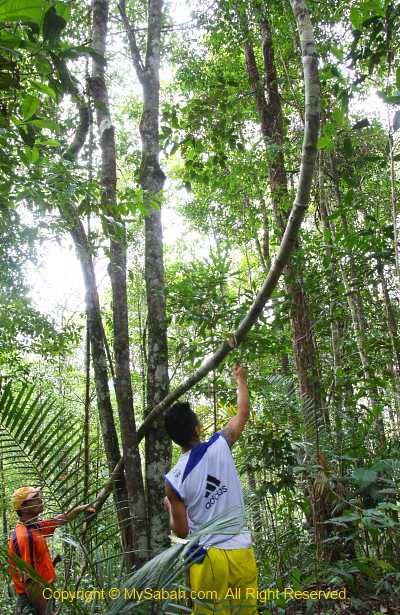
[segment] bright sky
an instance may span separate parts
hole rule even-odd
[[[41,263],[39,267],[31,266],[26,274],[32,288],[31,296],[36,307],[43,312],[51,315],[58,321],[62,313],[83,312],[85,293],[81,270],[72,241],[67,237],[60,242],[54,241],[45,241],[41,253]],[[169,248],[169,253],[172,257],[175,252],[174,245],[179,238],[183,238],[186,243],[196,248],[196,256],[205,256],[209,249],[199,234],[189,230],[182,217],[173,210],[167,203],[162,213],[164,242]],[[107,272],[107,261],[106,257],[96,259],[96,274],[100,292],[110,284]],[[201,244],[204,249],[199,249]]]

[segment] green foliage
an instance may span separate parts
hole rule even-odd
[[[316,372],[322,392],[322,408],[302,399],[297,382],[298,339],[293,339],[292,324],[295,314],[283,282],[248,337],[232,355],[248,366],[253,419],[233,452],[250,507],[249,518],[255,537],[262,588],[344,586],[349,589],[348,613],[367,613],[397,605],[399,588],[398,557],[398,454],[399,395],[397,377],[399,311],[394,242],[393,198],[397,195],[400,73],[399,64],[399,7],[393,2],[364,1],[311,3],[320,59],[323,122],[319,142],[319,162],[310,209],[292,265],[301,274],[316,351]],[[83,455],[81,436],[84,380],[81,313],[73,314],[71,327],[62,327],[36,309],[30,293],[29,266],[38,260],[42,240],[63,238],[69,231],[71,204],[85,225],[90,217],[89,247],[98,264],[108,255],[108,226],[127,222],[130,351],[137,423],[146,407],[146,315],[142,191],[138,186],[141,152],[139,121],[144,107],[135,90],[125,93],[123,46],[112,41],[107,54],[107,76],[117,140],[118,198],[112,213],[101,211],[101,190],[97,182],[99,159],[97,133],[75,162],[62,159],[79,122],[74,99],[66,98],[72,91],[87,96],[86,78],[92,57],[101,60],[89,44],[88,3],[0,1],[0,367],[4,384],[10,376],[40,381],[46,395],[40,396],[14,381],[0,399],[0,457],[6,486],[3,510],[15,483],[44,482],[50,507],[64,508],[82,498]],[[282,3],[224,1],[199,9],[185,31],[170,29],[169,17],[163,27],[164,81],[173,70],[173,83],[162,91],[161,143],[163,169],[172,180],[163,196],[153,201],[166,220],[171,208],[197,236],[192,246],[179,227],[165,252],[171,386],[185,378],[233,331],[256,297],[277,247],[281,230],[275,227],[268,177],[271,158],[279,150],[285,161],[290,196],[279,205],[286,210],[297,183],[303,127],[303,83],[293,19]],[[65,574],[59,574],[59,586],[72,587],[78,577],[81,588],[159,585],[183,586],[184,545],[178,544],[126,579],[115,508],[111,502],[84,537],[79,526],[59,544],[66,556]],[[278,148],[261,137],[258,113],[248,79],[243,52],[244,39],[252,40],[259,73],[264,80],[260,21],[267,16],[271,23],[283,120],[283,145]],[[226,423],[236,409],[235,392],[224,365],[188,393],[208,433]],[[91,490],[94,498],[109,476],[93,410],[90,427]],[[138,603],[67,605],[66,612],[146,612],[155,606]],[[128,2],[128,14],[135,17],[139,48],[144,49],[145,4]],[[99,283],[106,336],[111,340],[114,326],[110,294]],[[388,111],[394,141],[389,144],[387,120],[370,109],[370,93],[377,92]],[[280,599],[267,605],[272,614],[291,612],[299,606]],[[383,285],[385,281],[396,333],[390,332]],[[332,613],[332,604],[303,605],[310,612]],[[378,440],[377,420],[383,420],[387,446]],[[166,603],[155,607],[173,613],[188,607]],[[351,298],[359,308],[360,331],[356,330]],[[112,22],[109,41],[119,40],[119,26]],[[389,158],[393,157],[395,182],[391,182]],[[58,398],[52,407],[46,401],[47,393]],[[9,609],[9,598],[4,597],[1,608]]]
[[[14,391],[11,383],[5,387],[0,399],[0,427],[1,431],[0,454],[4,471],[9,472],[10,485],[27,484],[41,484],[60,510],[68,510],[73,502],[81,496],[83,476],[76,477],[73,469],[80,457],[79,445],[80,436],[72,427],[72,421],[67,421],[52,409],[53,402],[36,394],[32,387],[21,386],[19,391]]]

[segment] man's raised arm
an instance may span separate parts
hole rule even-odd
[[[237,400],[238,410],[236,415],[232,418],[221,432],[228,443],[230,447],[238,440],[250,416],[250,405],[249,394],[247,384],[247,372],[245,368],[238,363],[237,362],[233,368],[233,375],[237,384]]]

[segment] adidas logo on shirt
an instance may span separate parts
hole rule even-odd
[[[207,475],[207,480],[205,497],[207,497],[214,491],[215,491],[220,484],[220,480],[219,480],[215,477],[211,475]]]
[[[211,475],[207,475],[206,488],[205,497],[208,498],[212,493],[212,495],[206,504],[206,510],[213,506],[219,497],[228,491],[228,489],[224,484],[220,488],[221,481],[215,477]]]

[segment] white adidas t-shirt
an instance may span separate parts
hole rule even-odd
[[[223,534],[216,534],[200,537],[199,544],[206,548],[213,546],[223,549],[234,549],[247,548],[251,546],[251,535],[245,528],[245,522],[243,496],[239,479],[229,445],[221,433],[217,431],[208,442],[198,444],[191,450],[181,455],[176,466],[164,477],[178,496],[184,503],[187,509],[188,524],[190,532],[194,532],[201,526],[215,517],[221,518],[225,515],[234,519],[229,526],[231,531],[240,531],[231,535]]]

